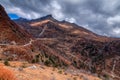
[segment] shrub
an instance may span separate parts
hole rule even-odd
[[[39,62],[39,58],[36,58],[35,62],[36,61],[37,64]]]
[[[4,65],[9,66],[10,66],[9,62],[10,61],[6,60],[4,61]]]
[[[103,75],[104,79],[105,80],[109,80],[109,75],[105,74]]]
[[[50,66],[51,64],[50,60],[47,60],[43,63],[47,66]]]
[[[16,80],[16,79],[13,73],[11,73],[13,72],[7,69],[2,66],[0,66],[0,80]]]
[[[62,74],[62,70],[59,70],[58,73],[61,74]]]
[[[36,54],[38,55],[35,55],[35,58],[39,58],[40,54]]]
[[[36,54],[38,55],[35,55],[35,59],[32,60],[32,63],[37,63],[41,60],[39,60],[40,54]]]
[[[36,60],[34,59],[33,58],[32,63],[36,63]]]

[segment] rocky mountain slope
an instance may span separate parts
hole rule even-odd
[[[112,38],[98,35],[84,28],[73,23],[71,23],[64,21],[58,21],[55,19],[50,15],[34,20],[28,20],[24,21],[24,19],[16,20],[15,22],[20,25],[32,35],[39,40],[37,41],[40,42],[47,46],[48,50],[50,50],[54,53],[53,54],[60,56],[65,60],[67,61],[67,65],[71,65],[79,69],[84,69],[93,73],[96,73],[100,75],[106,74],[112,77],[119,78],[120,74],[120,70],[118,67],[120,66],[119,62],[120,58],[120,48],[119,50],[120,43],[119,38]],[[48,51],[47,53],[45,49],[46,54],[50,54],[49,53]]]
[[[73,23],[71,23],[64,21],[58,21],[55,19],[50,15],[34,20],[21,19],[15,20],[16,24],[7,17],[6,18],[7,14],[2,14],[1,18],[0,19],[0,28],[4,24],[11,33],[8,35],[16,36],[15,38],[11,37],[8,36],[8,39],[12,41],[25,42],[27,42],[22,45],[10,45],[12,44],[6,45],[1,45],[0,52],[0,56],[1,60],[6,60],[4,59],[10,60],[29,61],[27,62],[44,64],[50,66],[61,68],[69,68],[67,67],[74,69],[84,70],[92,74],[96,72],[98,76],[102,78],[104,77],[111,78],[115,80],[119,80],[120,78],[120,68],[119,70],[120,64],[120,39],[118,38],[112,38],[98,35],[84,28]],[[9,25],[4,23],[11,21],[9,22],[14,24],[12,27],[14,28],[9,27]],[[29,36],[33,36],[33,38],[31,38],[27,36],[23,36],[23,35],[27,35],[27,33],[32,34]],[[13,35],[13,32],[11,30],[12,28],[15,32],[17,31],[21,31]],[[0,30],[4,31],[5,33],[6,31],[7,34],[6,29],[2,28]],[[5,11],[1,11],[4,8],[0,8],[0,13],[2,13]],[[3,36],[0,40],[4,41]],[[19,25],[19,27],[16,28],[17,25]],[[19,35],[21,37],[18,39]],[[25,38],[25,41],[24,40],[23,38]]]
[[[24,30],[20,28],[17,24],[10,20],[10,19],[2,6],[0,4],[0,43],[6,43],[4,44],[8,43],[15,42],[13,43],[23,44],[29,41],[30,39],[28,38],[32,37]]]
[[[71,23],[64,21],[58,21],[51,16],[53,15],[49,15],[45,16],[41,18],[33,20],[29,20],[22,18],[21,18],[17,20],[14,21],[20,25],[22,25],[21,27],[25,28],[25,30],[26,30],[34,36],[34,37],[39,38],[59,38],[63,37],[61,38],[68,37],[77,38],[81,38],[92,39],[97,41],[97,40],[102,42],[104,41],[108,41],[116,39],[114,38],[110,38],[103,36],[98,35],[84,28],[73,23]],[[40,34],[42,31],[43,34],[42,35]],[[46,32],[43,33],[43,31],[44,31]]]

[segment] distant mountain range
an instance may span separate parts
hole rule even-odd
[[[119,80],[120,74],[120,38],[114,38],[103,36],[98,35],[84,28],[73,23],[72,23],[65,21],[59,21],[53,18],[52,15],[48,15],[38,19],[30,20],[25,19],[21,18],[17,20],[11,21],[8,17],[2,6],[0,6],[0,43],[3,50],[2,49],[1,55],[2,55],[1,59],[5,59],[6,58],[10,60],[26,60],[30,62],[37,63],[43,63],[48,66],[59,67],[64,68],[68,67],[77,69],[81,69],[87,71],[87,72],[96,73],[99,75],[108,75],[112,78],[117,79]],[[3,47],[2,43],[8,44],[7,46]],[[10,44],[14,41],[16,44]]]

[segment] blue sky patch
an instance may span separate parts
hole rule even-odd
[[[8,15],[12,20],[17,19],[20,17],[18,15],[13,13],[9,13]]]

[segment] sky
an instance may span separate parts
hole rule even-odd
[[[64,20],[68,21],[72,23],[75,23],[88,29],[100,35],[102,35],[114,37],[119,37],[120,39],[120,0],[0,0],[0,4],[2,4],[5,8],[7,12],[12,19],[15,19],[21,17],[29,19],[34,19],[39,18],[46,15],[51,14],[52,14],[55,19],[60,20]]]
[[[13,20],[21,18],[16,14],[12,13],[8,13],[8,16]]]

